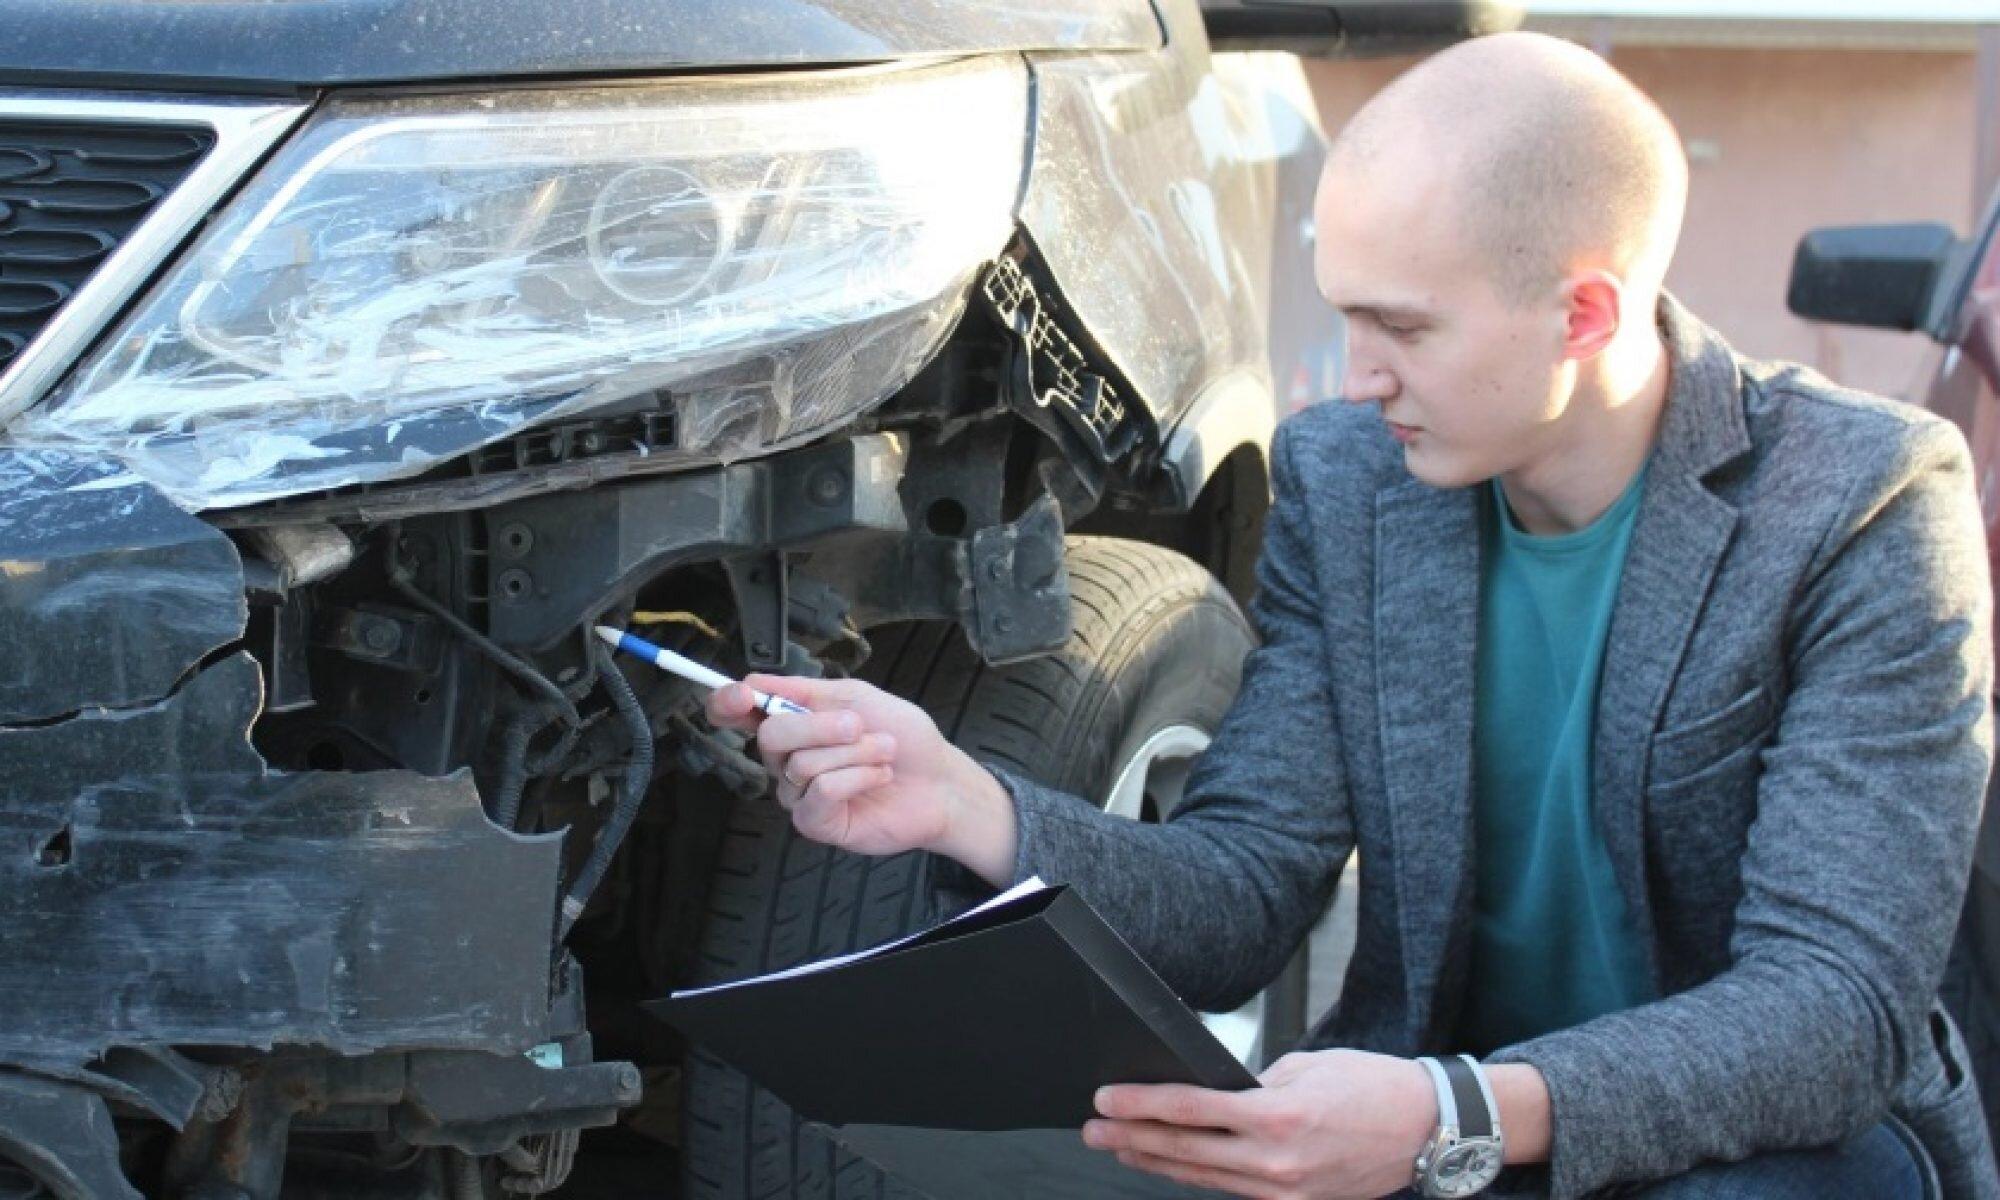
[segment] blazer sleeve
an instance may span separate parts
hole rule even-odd
[[[1296,422],[1280,424],[1272,448],[1273,507],[1267,518],[1250,615],[1261,642],[1246,661],[1238,695],[1190,772],[1181,805],[1163,823],[1140,823],[1104,814],[1093,802],[1039,784],[1011,765],[984,761],[1013,799],[1019,836],[1013,883],[1033,876],[1074,887],[1193,1007],[1222,1012],[1243,1004],[1278,974],[1325,908],[1354,839],[1315,586],[1309,518],[1294,463]]]
[[[1880,1121],[1910,1058],[1929,1035],[1926,1024],[1960,908],[1991,758],[1992,604],[1981,523],[1963,437],[1941,421],[1919,417],[1884,439],[1892,448],[1854,482],[1821,543],[1788,619],[1786,654],[1791,687],[1763,761],[1726,971],[1691,990],[1504,1049],[1491,1058],[1534,1064],[1547,1080],[1552,1102],[1551,1192],[1576,1197],[1608,1182],[1663,1177],[1707,1160],[1738,1160],[1762,1151],[1834,1142]]]

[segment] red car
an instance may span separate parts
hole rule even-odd
[[[1925,333],[1937,343],[1912,401],[1952,419],[1970,443],[1989,546],[1989,568],[2000,581],[2000,419],[2000,189],[1996,191],[1983,220],[1967,240],[1942,225],[1885,225],[1815,230],[1800,241],[1787,301],[1793,313],[1816,320]],[[2000,1134],[2000,1004],[2000,818],[1996,818],[1992,784],[1957,939],[1944,981],[1944,999],[1963,1029],[1998,1144]]]

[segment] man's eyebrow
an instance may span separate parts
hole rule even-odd
[[[1360,317],[1380,322],[1409,325],[1430,323],[1434,318],[1428,310],[1422,308],[1388,303],[1368,303],[1364,304],[1349,304],[1336,306],[1341,313],[1350,317]]]

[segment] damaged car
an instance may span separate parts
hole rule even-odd
[[[696,685],[609,656],[592,626],[627,628],[722,671],[860,676],[923,705],[961,745],[1143,821],[1163,817],[1237,686],[1275,420],[1335,386],[1337,323],[1310,280],[1310,208],[1324,144],[1299,60],[1284,49],[1362,53],[1463,35],[1496,18],[1477,6],[1044,0],[1000,6],[781,0],[635,7],[594,0],[143,3],[139,0],[0,0],[0,876],[0,1195],[76,1197],[886,1196],[897,1185],[804,1128],[776,1099],[639,1011],[644,999],[883,942],[937,916],[930,860],[849,856],[795,837],[741,739],[706,726]],[[1304,1023],[1302,961],[1214,1027],[1246,1062],[1279,1054]]]

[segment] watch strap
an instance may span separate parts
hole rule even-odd
[[[1463,1138],[1484,1138],[1496,1136],[1497,1124],[1490,1092],[1475,1061],[1467,1055],[1455,1055],[1436,1060],[1443,1075],[1448,1082],[1459,1135]]]
[[[1455,1129],[1458,1125],[1458,1118],[1455,1092],[1449,1077],[1440,1061],[1434,1057],[1423,1056],[1416,1060],[1431,1075],[1439,1111],[1438,1124],[1440,1128]]]

